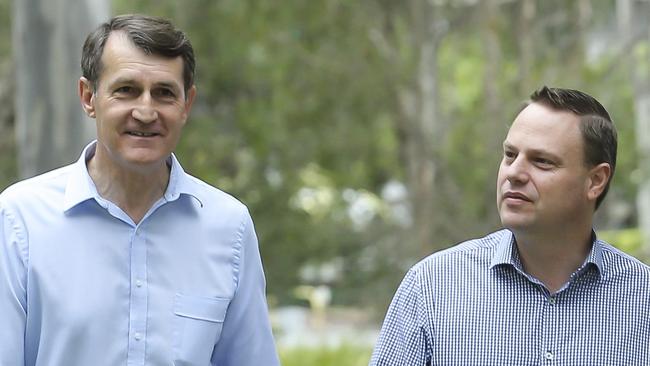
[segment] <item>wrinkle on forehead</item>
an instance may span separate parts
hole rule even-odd
[[[145,81],[159,85],[173,85],[178,89],[183,90],[183,62],[182,57],[170,58],[154,54],[148,54],[143,50],[137,47],[123,31],[112,32],[107,40],[102,57],[103,70],[100,79],[108,79],[103,81],[112,84],[118,79],[122,80],[137,81]]]
[[[572,154],[576,154],[582,155],[583,144],[582,137],[579,126],[580,118],[571,112],[554,110],[541,104],[533,103],[524,109],[516,118],[509,131],[504,143],[515,147],[519,149],[546,151],[559,155]]]

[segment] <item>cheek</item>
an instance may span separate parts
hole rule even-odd
[[[504,189],[505,186],[507,186],[508,179],[507,178],[507,174],[503,173],[501,169],[497,172],[496,186],[497,194],[500,195]]]
[[[180,105],[170,105],[159,109],[158,111],[159,115],[164,116],[164,119],[168,121],[174,121],[174,123],[180,125],[184,125],[185,121],[187,117],[187,114],[184,108]]]
[[[565,205],[569,206],[577,200],[581,199],[584,193],[583,182],[575,179],[566,179],[552,178],[554,179],[549,179],[542,185],[538,186],[541,195],[551,198],[560,205]]]
[[[179,135],[187,123],[187,121],[184,116],[177,116],[177,117],[172,124],[171,123],[169,129],[174,130]]]
[[[109,101],[105,101],[97,106],[97,115],[101,118],[103,122],[107,122],[115,124],[117,120],[121,120],[129,116],[132,112],[133,108],[129,105],[125,103],[112,103]]]
[[[503,163],[500,163],[498,167],[497,176],[497,186],[499,186],[504,182],[505,178],[505,176],[503,172]]]

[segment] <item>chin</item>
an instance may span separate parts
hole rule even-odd
[[[151,157],[143,158],[145,157],[141,157],[135,158],[134,157],[130,158],[124,159],[122,165],[129,170],[133,170],[143,172],[154,171],[164,164],[165,158]]]
[[[125,160],[135,165],[139,164],[146,165],[154,164],[161,161],[164,161],[169,155],[162,151],[149,151],[144,149],[142,150],[131,151],[124,156]]]
[[[521,217],[524,216],[520,214],[506,213],[501,213],[500,216],[502,226],[507,229],[514,230],[524,229],[533,226],[533,220],[528,217]]]

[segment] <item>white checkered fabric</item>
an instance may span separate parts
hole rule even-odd
[[[436,365],[557,365],[650,366],[650,267],[595,237],[589,256],[564,287],[554,294],[550,293],[541,282],[523,271],[512,233],[506,229],[482,238],[465,242],[452,248],[435,253],[415,265],[404,278],[388,310],[370,365],[401,365],[405,366]]]

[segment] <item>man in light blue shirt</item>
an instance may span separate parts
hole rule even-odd
[[[497,204],[502,223],[505,229],[433,254],[411,268],[397,291],[388,311],[370,363],[374,366],[474,365],[650,366],[650,268],[597,238],[592,228],[594,213],[604,198],[615,169],[617,141],[615,128],[605,108],[591,96],[575,90],[544,87],[533,94],[510,128],[503,145],[503,155],[497,179]]]
[[[147,365],[226,366],[279,365],[269,322],[265,293],[265,281],[254,226],[246,207],[236,199],[185,173],[173,153],[195,97],[193,48],[184,33],[162,18],[129,15],[113,18],[89,35],[83,49],[79,94],[83,110],[97,122],[97,140],[87,146],[76,163],[11,186],[0,195],[0,366],[84,366]]]

